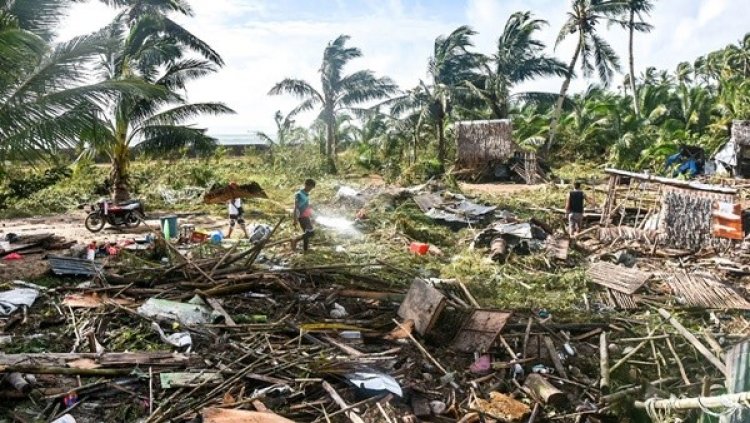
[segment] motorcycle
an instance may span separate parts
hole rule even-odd
[[[116,227],[124,226],[127,228],[133,228],[138,226],[145,218],[144,204],[139,200],[132,200],[120,203],[115,203],[110,200],[103,199],[95,204],[90,206],[90,212],[86,218],[85,223],[85,227],[91,232],[95,233],[101,231],[107,223]]]

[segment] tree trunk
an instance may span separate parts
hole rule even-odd
[[[444,129],[444,117],[439,117],[437,123],[438,147],[438,160],[442,169],[445,167],[445,152]]]
[[[567,74],[562,86],[555,108],[553,118],[550,125],[550,132],[548,142],[545,148],[545,153],[549,153],[555,139],[558,123],[561,117],[564,100],[570,85],[574,69],[580,54],[583,40],[581,39],[576,47],[573,57],[567,69]]]
[[[130,157],[129,156],[129,150],[124,140],[118,140],[114,148],[112,158],[112,165],[110,173],[110,180],[112,184],[111,190],[113,201],[118,202],[126,201],[130,199],[129,185],[129,177],[128,170]]]
[[[336,132],[335,128],[336,124],[335,116],[332,110],[326,110],[326,157],[329,172],[334,174],[337,173],[336,164]]]
[[[629,22],[629,58],[630,86],[633,98],[633,102],[634,110],[636,117],[640,117],[640,109],[638,99],[638,94],[636,86],[635,78],[634,61],[634,53],[633,49],[634,41],[634,24],[635,12],[631,7]]]

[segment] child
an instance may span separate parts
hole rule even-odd
[[[304,233],[300,236],[293,239],[291,245],[293,250],[296,249],[297,244],[301,239],[303,242],[303,249],[306,253],[309,249],[309,243],[314,233],[314,228],[312,222],[313,211],[310,205],[309,194],[316,185],[315,181],[311,179],[307,179],[304,184],[304,188],[299,190],[295,195],[294,218]]]

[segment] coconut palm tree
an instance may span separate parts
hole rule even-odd
[[[636,116],[640,116],[640,110],[639,108],[634,65],[634,34],[636,31],[641,32],[650,32],[654,27],[645,21],[645,17],[650,13],[653,8],[653,0],[625,0],[626,5],[625,18],[618,20],[619,24],[628,30],[628,35],[629,73],[632,77],[629,80],[631,91],[633,95],[633,105]]]
[[[543,20],[533,18],[531,11],[513,13],[506,22],[504,29],[497,42],[497,50],[493,55],[484,58],[481,68],[484,72],[479,81],[466,81],[467,86],[487,105],[491,112],[491,117],[497,119],[506,119],[509,114],[511,96],[523,100],[533,100],[543,98],[553,98],[554,94],[542,93],[521,93],[511,94],[513,87],[518,84],[538,77],[557,76],[563,76],[567,74],[565,64],[554,58],[548,56],[543,53],[545,46],[542,42],[534,38],[535,34],[548,23]]]
[[[133,148],[147,154],[163,155],[181,149],[189,148],[199,152],[206,152],[215,147],[215,139],[206,135],[206,130],[186,124],[199,115],[233,113],[231,109],[220,103],[188,103],[182,94],[188,82],[215,72],[223,62],[216,52],[206,44],[170,19],[168,13],[175,11],[190,14],[187,4],[180,0],[156,0],[142,1],[114,0],[110,4],[126,7],[107,29],[111,40],[103,56],[102,67],[105,71],[104,78],[108,81],[137,78],[158,91],[148,95],[119,95],[100,110],[90,130],[85,133],[84,139],[90,143],[91,151],[104,153],[112,160],[110,179],[114,201],[123,201],[130,197],[128,168]],[[202,55],[203,59],[194,57],[195,53]]]
[[[597,24],[616,22],[616,17],[622,14],[626,9],[626,5],[622,2],[611,0],[572,0],[572,10],[567,13],[567,18],[560,31],[556,41],[556,47],[565,39],[572,35],[576,36],[576,43],[574,53],[567,69],[567,74],[562,85],[550,127],[550,137],[546,147],[548,152],[554,141],[558,122],[562,112],[563,103],[576,67],[580,60],[581,67],[584,77],[589,77],[596,71],[602,83],[607,86],[613,78],[615,71],[619,71],[620,67],[619,57],[609,44],[597,32]]]
[[[26,0],[0,1],[0,155],[0,159],[23,159],[54,158],[53,152],[60,147],[72,147],[77,141],[78,135],[90,125],[90,113],[94,106],[103,102],[116,92],[147,93],[149,88],[128,78],[91,84],[93,77],[91,66],[101,52],[106,37],[100,33],[78,37],[64,43],[50,45],[48,41],[54,34],[54,29],[68,2],[56,0]]]
[[[321,110],[318,119],[324,123],[326,131],[326,140],[325,151],[330,171],[336,173],[336,154],[338,141],[336,132],[337,118],[341,112],[353,109],[355,106],[375,100],[383,99],[397,90],[395,83],[389,78],[385,77],[377,78],[372,70],[361,70],[344,76],[344,67],[352,60],[362,56],[361,50],[355,47],[347,47],[346,43],[351,37],[343,35],[328,43],[324,51],[320,72],[321,80],[320,89],[316,89],[312,84],[304,80],[289,78],[283,80],[278,83],[269,91],[269,95],[291,94],[299,97],[302,101],[293,112],[296,113],[312,110],[317,107]]]

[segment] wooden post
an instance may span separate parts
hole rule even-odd
[[[558,355],[558,353],[551,338],[548,336],[544,336],[544,342],[549,354],[550,358],[554,364],[555,368],[560,376],[567,379],[568,377],[564,367]]]
[[[731,394],[735,394],[750,391],[750,340],[736,345],[727,352],[726,359],[726,363],[728,376],[726,382],[727,391]],[[750,421],[750,410],[746,408],[742,408],[730,414],[722,415],[719,421],[721,423],[738,423]]]

